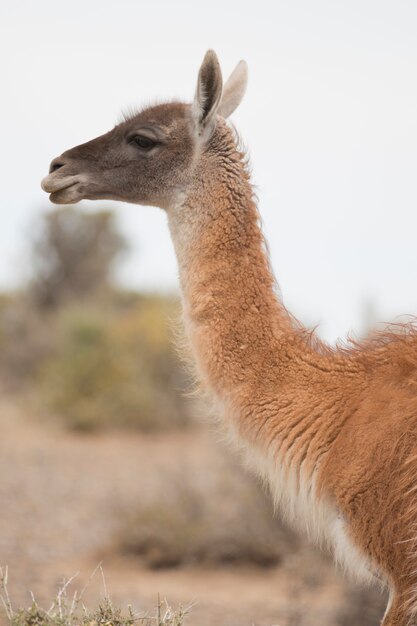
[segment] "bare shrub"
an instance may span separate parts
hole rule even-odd
[[[26,390],[29,384],[34,381],[37,369],[44,359],[50,354],[55,342],[54,320],[43,315],[35,308],[24,294],[16,294],[3,297],[3,301],[0,307],[0,378],[2,387],[10,391],[19,391]]]
[[[258,483],[233,463],[220,457],[217,464],[208,470],[206,476],[184,470],[168,476],[163,492],[156,495],[153,503],[138,510],[127,523],[120,537],[119,545],[123,553],[138,556],[149,568],[173,567],[204,564],[213,566],[250,565],[265,567],[277,565],[283,556],[293,549],[296,542],[296,538],[275,519],[270,501]]]
[[[32,243],[33,277],[29,289],[36,305],[43,309],[54,307],[69,300],[90,297],[109,285],[113,264],[120,253],[127,249],[127,242],[117,229],[113,212],[104,210],[92,213],[87,213],[79,209],[65,207],[46,212]]]

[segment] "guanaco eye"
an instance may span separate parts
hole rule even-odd
[[[133,137],[131,141],[137,146],[143,150],[148,151],[150,150],[157,145],[157,141],[154,140],[144,135],[137,135]]]

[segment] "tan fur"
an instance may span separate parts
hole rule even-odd
[[[115,128],[111,133],[69,151],[53,162],[50,174],[42,184],[56,202],[76,201],[82,197],[109,197],[145,204],[158,202],[166,209],[179,265],[185,324],[198,374],[223,415],[227,428],[249,463],[269,482],[276,504],[293,524],[305,530],[315,541],[330,546],[343,566],[361,578],[381,581],[390,587],[392,601],[383,622],[384,626],[404,626],[417,623],[417,332],[411,327],[397,328],[350,349],[329,349],[292,319],[277,297],[245,159],[232,130],[219,114],[221,74],[213,52],[204,61],[193,106],[170,104],[149,108]],[[133,152],[128,141],[132,130],[160,133],[161,141],[148,154]],[[225,111],[232,110],[243,93],[245,85],[238,80]],[[236,75],[246,82],[246,72],[239,71]]]

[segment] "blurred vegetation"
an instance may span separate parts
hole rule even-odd
[[[34,394],[46,411],[60,417],[71,428],[87,430],[116,426],[152,430],[160,428],[184,426],[190,422],[191,402],[186,395],[190,382],[176,354],[169,321],[179,315],[178,301],[175,297],[150,296],[124,291],[112,284],[112,271],[118,256],[128,248],[125,240],[117,230],[113,215],[108,211],[86,213],[78,209],[63,208],[47,213],[32,242],[33,273],[27,289],[18,294],[4,295],[0,301],[0,376],[4,387],[17,392]]]
[[[57,343],[37,370],[38,379],[48,408],[65,419],[67,424],[76,429],[95,429],[106,426],[134,427],[146,430],[187,425],[190,417],[190,403],[184,395],[187,381],[176,357],[168,327],[168,316],[177,311],[177,302],[155,297],[141,297],[124,307],[114,306],[104,311],[95,307],[71,308],[61,313],[57,321]]]

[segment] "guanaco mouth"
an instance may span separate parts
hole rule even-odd
[[[75,203],[82,199],[80,184],[82,181],[79,176],[74,175],[72,176],[60,177],[53,173],[47,176],[42,180],[41,185],[43,190],[50,194],[50,201],[57,204],[70,204]]]

